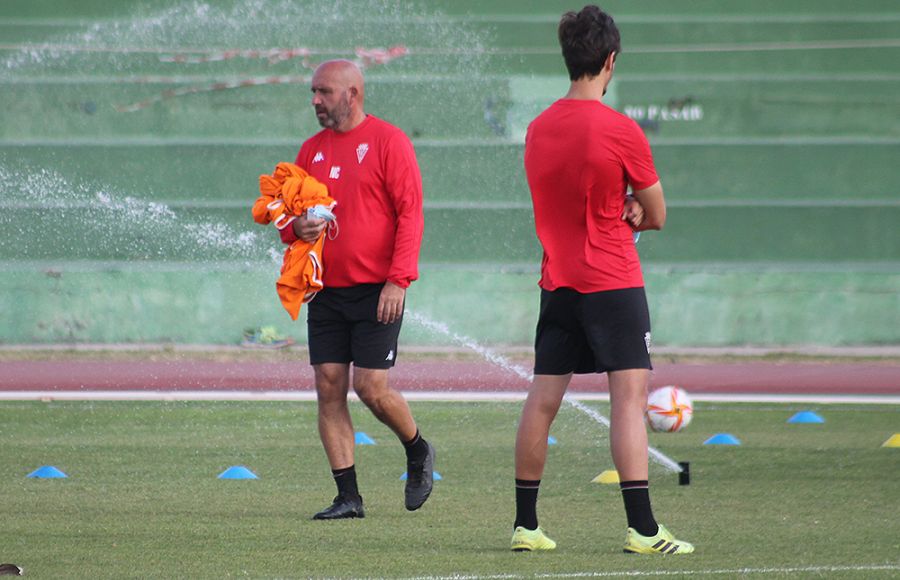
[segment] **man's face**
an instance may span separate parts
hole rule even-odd
[[[313,94],[312,101],[319,124],[323,127],[337,129],[350,117],[352,112],[349,97],[349,91],[339,85],[331,75],[325,74],[317,74],[313,77],[311,89]]]

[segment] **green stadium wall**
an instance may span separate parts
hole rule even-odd
[[[639,244],[650,302],[655,344],[671,346],[900,345],[900,115],[900,10],[894,2],[866,0],[851,5],[831,0],[683,1],[605,3],[620,24],[624,47],[607,101],[639,121],[650,139],[670,210],[665,231],[645,233]],[[237,343],[244,328],[271,325],[303,342],[306,324],[290,321],[274,294],[280,248],[274,233],[252,223],[250,212],[260,174],[293,157],[303,139],[317,130],[304,81],[204,91],[163,99],[165,91],[206,86],[217,80],[310,73],[294,61],[270,63],[249,59],[181,66],[161,61],[153,38],[134,26],[151,17],[182,18],[193,5],[187,2],[117,2],[92,0],[61,6],[48,0],[13,0],[0,5],[0,154],[0,343]],[[262,36],[180,23],[190,35],[174,40],[197,49],[294,47],[299,36],[311,46],[329,46],[319,57],[346,56],[357,46],[409,45],[411,54],[367,72],[367,110],[401,126],[414,140],[424,179],[426,228],[419,279],[409,291],[408,309],[491,345],[527,345],[534,339],[540,258],[522,166],[522,138],[529,119],[565,90],[567,82],[555,42],[555,21],[568,4],[542,1],[452,1],[409,4],[357,0],[352,15],[311,24],[307,35]],[[446,339],[409,320],[401,340],[407,344],[446,345]],[[239,3],[225,2],[212,8],[224,14]],[[346,33],[346,46],[334,41],[334,31]],[[116,108],[143,102],[133,113]],[[392,18],[377,17],[390,4]]]

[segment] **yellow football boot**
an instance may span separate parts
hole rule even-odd
[[[659,529],[656,535],[650,537],[644,536],[638,533],[632,528],[628,528],[624,548],[625,553],[673,555],[688,554],[694,552],[694,547],[692,544],[676,539],[663,525],[659,524]]]
[[[523,551],[552,550],[556,548],[556,542],[546,536],[540,526],[535,530],[529,530],[521,526],[516,527],[511,541],[511,549],[514,551]]]

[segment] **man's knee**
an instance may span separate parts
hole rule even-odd
[[[368,407],[374,410],[382,408],[382,401],[389,394],[386,385],[359,384],[355,384],[354,387],[356,393],[362,402]]]
[[[315,382],[317,394],[317,398],[320,404],[346,404],[349,379],[348,371],[343,365],[329,364],[324,364],[315,366]]]
[[[615,371],[608,373],[609,381],[609,388],[612,396],[617,396],[621,399],[646,399],[648,391],[649,375],[649,371],[642,369],[633,369],[624,371]]]
[[[387,371],[379,371],[364,369],[357,369],[354,375],[354,390],[361,401],[377,415],[384,409],[386,401],[390,397],[391,392],[387,382]]]

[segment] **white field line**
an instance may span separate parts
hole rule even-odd
[[[408,318],[434,333],[442,334],[455,344],[470,349],[481,356],[488,362],[517,376],[525,382],[531,383],[534,377],[533,373],[523,366],[516,364],[506,357],[479,343],[472,338],[453,331],[443,323],[432,319],[419,313],[407,309],[404,314]],[[610,420],[601,414],[566,394],[562,399],[586,415],[598,424],[610,429]],[[676,472],[681,472],[682,468],[674,461],[653,447],[647,446],[650,457],[665,467]]]
[[[553,579],[580,578],[641,577],[649,578],[671,576],[683,577],[700,576],[725,576],[734,577],[755,574],[765,575],[772,574],[780,575],[791,574],[822,574],[844,572],[888,572],[900,570],[900,564],[875,564],[869,565],[844,566],[840,565],[798,566],[754,568],[698,569],[643,571],[630,570],[597,572],[547,573],[530,575],[508,574],[462,574],[447,576],[426,576],[408,577],[403,580],[513,580],[522,578]]]
[[[0,391],[0,401],[215,401],[315,401],[316,397],[315,391],[211,390],[86,390],[72,391]],[[900,405],[900,395],[815,395],[793,394],[704,394],[691,394],[692,400],[696,402],[810,404],[851,404]],[[402,391],[408,401],[447,402],[523,402],[528,393],[524,391]],[[609,402],[609,393],[570,393],[565,396],[573,402],[587,401]],[[358,402],[358,397],[351,393],[348,398]],[[582,405],[574,405],[580,409]]]

